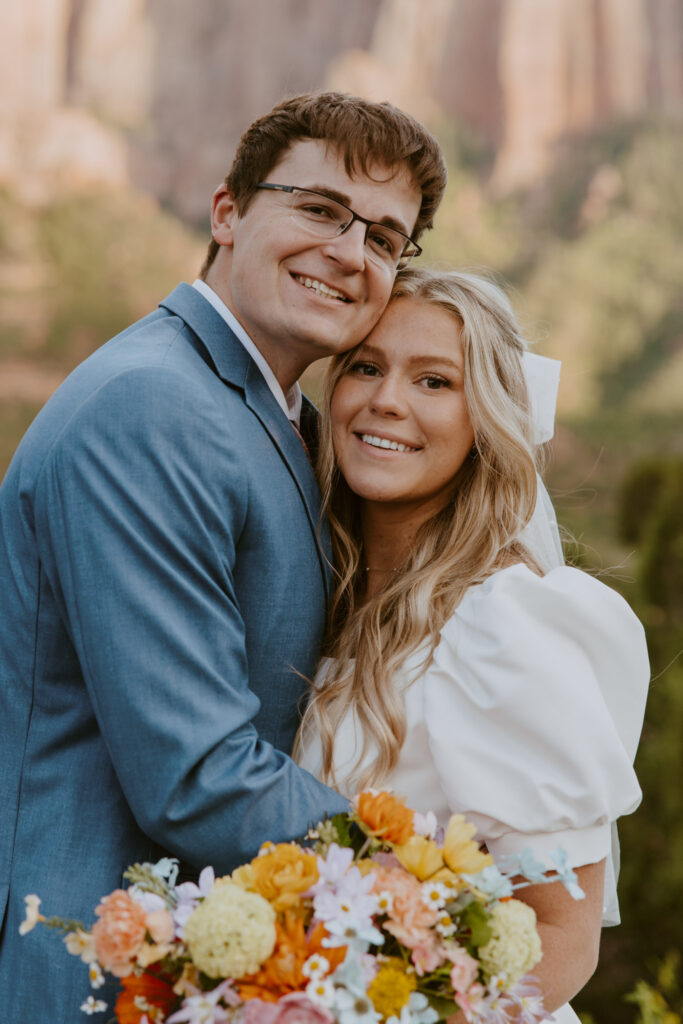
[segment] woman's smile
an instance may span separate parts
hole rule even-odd
[[[419,447],[384,435],[380,436],[375,434],[356,432],[356,435],[362,443],[379,452],[383,453],[388,451],[402,453],[413,453],[419,450]]]

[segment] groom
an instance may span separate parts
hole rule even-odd
[[[287,758],[297,726],[297,702],[314,671],[325,613],[329,555],[315,479],[301,438],[315,417],[295,382],[311,361],[350,348],[368,334],[388,301],[395,273],[431,221],[445,187],[444,163],[435,141],[418,123],[390,106],[330,93],[288,100],[253,124],[242,139],[229,175],[212,200],[212,240],[200,282],[179,285],[157,310],[113,339],[74,371],[42,411],[21,443],[0,491],[0,1005],[12,1021],[67,1021],[77,1016],[87,972],[45,928],[19,938],[26,894],[38,893],[45,913],[91,920],[100,897],[120,885],[123,866],[168,852],[197,868],[210,863],[221,873],[252,857],[263,840],[297,837],[327,812],[342,810],[346,803]]]

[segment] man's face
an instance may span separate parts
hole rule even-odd
[[[257,192],[243,216],[238,215],[232,196],[221,188],[214,197],[212,227],[214,237],[221,247],[206,279],[238,319],[267,360],[283,386],[288,388],[308,364],[319,358],[347,350],[362,340],[374,326],[389,300],[394,278],[393,270],[368,259],[364,245],[365,225],[355,220],[342,236],[321,239],[293,221],[285,193],[261,190]],[[269,182],[319,191],[335,190],[337,198],[367,220],[388,223],[410,236],[420,208],[421,194],[405,167],[397,172],[377,165],[370,168],[371,177],[350,178],[339,155],[320,140],[296,141],[266,178]]]

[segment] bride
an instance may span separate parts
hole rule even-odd
[[[337,578],[323,661],[298,737],[295,755],[304,767],[349,795],[367,786],[391,787],[419,811],[433,810],[442,824],[454,812],[464,813],[495,858],[528,848],[545,864],[558,847],[564,848],[586,897],[574,902],[559,881],[519,891],[535,911],[544,953],[535,971],[555,1022],[579,1021],[566,1002],[587,982],[597,963],[601,921],[617,924],[616,883],[618,848],[613,822],[639,805],[640,792],[632,765],[641,726],[649,675],[643,629],[621,597],[591,576],[553,560],[531,520],[537,501],[536,424],[543,396],[530,396],[524,365],[530,360],[506,296],[487,280],[464,273],[411,270],[400,273],[388,309],[362,346],[332,361],[326,381],[318,468],[334,543]]]

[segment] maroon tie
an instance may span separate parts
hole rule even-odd
[[[294,421],[290,419],[290,423],[300,442],[307,457],[309,462],[312,466],[312,461],[308,447],[299,429]]]

